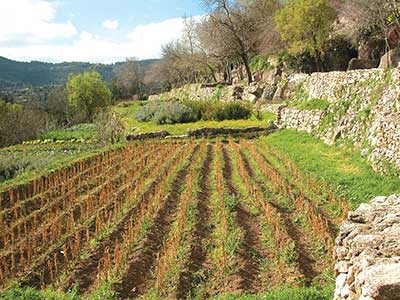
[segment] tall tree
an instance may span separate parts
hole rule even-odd
[[[283,42],[279,33],[276,29],[274,20],[274,16],[279,9],[282,8],[282,3],[278,0],[248,0],[245,2],[247,6],[247,12],[252,21],[254,22],[256,31],[253,36],[254,51],[258,53],[264,54],[274,52],[281,50],[284,46]]]
[[[144,73],[140,66],[134,58],[128,58],[125,63],[118,67],[117,67],[115,71],[116,75],[116,79],[115,83],[118,89],[121,93],[123,97],[128,97],[137,94],[141,94],[143,86],[143,81]]]
[[[356,46],[361,40],[370,39],[386,39],[385,35],[390,27],[394,25],[399,26],[400,12],[400,0],[348,0],[341,11],[340,17],[346,20],[345,32],[351,39]]]
[[[247,77],[249,83],[253,82],[252,74],[249,63],[250,52],[252,48],[252,38],[255,31],[255,25],[246,10],[246,6],[243,2],[228,0],[203,0],[209,10],[208,17],[205,22],[208,22],[205,27],[209,28],[202,32],[207,34],[203,36],[203,40],[208,40],[209,48],[214,55],[219,56],[232,57],[237,56],[241,59],[246,71]]]
[[[329,0],[289,0],[282,9],[278,11],[275,17],[276,26],[281,35],[283,40],[289,43],[289,50],[294,54],[300,54],[307,51],[315,59],[318,71],[323,71],[321,60],[321,56],[332,31],[332,27],[337,15],[336,9],[332,6]]]
[[[90,72],[85,72],[78,75],[70,76],[69,80],[66,87],[67,91],[69,106],[75,111],[83,111],[85,114],[89,122],[93,122],[94,118],[96,112],[110,104],[112,99],[112,95],[105,82],[102,81],[99,73],[95,71]]]

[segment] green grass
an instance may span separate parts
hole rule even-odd
[[[200,121],[192,123],[188,123],[169,125],[170,124],[162,125],[158,125],[152,122],[138,122],[135,118],[135,114],[141,105],[143,105],[147,102],[143,101],[141,102],[127,102],[115,106],[115,110],[123,116],[123,118],[127,125],[129,133],[144,133],[156,131],[165,130],[174,135],[182,135],[186,134],[188,129],[195,129],[203,127],[221,128],[226,127],[233,127],[242,128],[252,126],[266,126],[268,121],[275,119],[275,115],[271,113],[263,113],[260,121],[253,116],[247,120],[236,120],[214,121]]]
[[[251,58],[250,61],[249,65],[252,72],[257,72],[265,70],[268,70],[272,68],[271,64],[268,62],[268,58],[267,56],[259,55]]]
[[[301,99],[289,101],[288,104],[291,108],[292,107],[302,110],[327,110],[330,104],[328,100],[324,98],[311,98],[309,99]]]
[[[7,180],[0,181],[0,192],[15,185],[23,184],[59,169],[72,164],[77,161],[84,159],[93,155],[119,146],[120,145],[108,146],[100,148],[95,144],[91,143],[81,143],[66,142],[62,143],[51,143],[27,145],[18,145],[0,149],[0,173],[3,172],[4,168],[17,169],[16,176]]]
[[[328,285],[324,287],[296,288],[288,288],[277,290],[273,290],[267,293],[253,295],[239,294],[228,294],[219,296],[214,299],[217,300],[330,300],[333,298],[334,290],[333,286]]]
[[[295,162],[301,171],[329,183],[337,195],[344,196],[350,200],[351,208],[355,208],[361,203],[369,202],[376,196],[383,196],[400,193],[400,178],[395,176],[383,176],[373,171],[371,165],[365,158],[361,158],[358,152],[347,146],[341,145],[331,146],[327,145],[317,138],[305,133],[298,132],[293,130],[284,130],[260,139],[263,142],[268,143],[271,149],[275,149],[284,153]]]
[[[106,283],[91,294],[85,296],[81,296],[75,291],[66,292],[66,293],[50,289],[42,290],[37,290],[29,287],[27,288],[22,288],[18,286],[14,286],[8,289],[0,290],[0,300],[117,300],[118,298],[117,294],[113,291],[111,286]]]
[[[63,140],[79,140],[77,139],[89,140],[94,138],[96,133],[95,129],[93,124],[79,124],[66,129],[59,129],[51,131],[48,132],[43,134],[40,138],[43,139],[49,139],[54,141]]]
[[[30,288],[13,287],[6,290],[0,291],[0,300],[114,300],[118,299],[117,294],[110,292],[112,288],[106,286],[90,296],[78,296],[76,292],[65,293],[49,290],[44,290],[40,291]],[[333,296],[333,286],[328,286],[324,287],[298,288],[288,288],[277,290],[273,290],[267,293],[251,295],[241,294],[226,294],[215,297],[214,300],[331,300]]]

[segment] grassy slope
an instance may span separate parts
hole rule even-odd
[[[178,124],[172,125],[158,125],[152,122],[147,122],[143,123],[136,121],[135,114],[139,107],[147,102],[143,101],[141,102],[126,102],[115,107],[116,111],[122,115],[127,125],[129,133],[142,133],[163,130],[165,130],[174,135],[181,135],[186,134],[188,129],[195,129],[203,127],[212,127],[216,128],[227,127],[236,127],[261,126],[266,126],[268,120],[272,120],[275,119],[275,115],[271,113],[263,113],[263,120],[258,120],[253,117],[248,120],[228,120],[220,122],[218,121],[201,121],[193,123]],[[127,107],[123,106],[127,105]]]
[[[24,170],[13,179],[2,182],[0,180],[0,192],[5,189],[15,185],[26,183],[34,179],[47,174],[85,158],[95,154],[119,146],[109,146],[100,148],[96,145],[92,143],[88,144],[86,143],[66,142],[62,143],[51,143],[32,145],[18,145],[0,149],[0,170],[2,165],[15,166],[15,168]]]
[[[370,201],[373,197],[383,195],[382,196],[400,193],[400,178],[393,176],[383,176],[374,172],[366,159],[360,157],[359,153],[346,146],[329,146],[325,144],[320,140],[308,134],[294,131],[295,130],[285,130],[273,134],[267,137],[261,138],[269,145],[271,149],[275,149],[284,153],[290,157],[302,171],[318,178],[326,181],[340,194],[349,198],[352,208],[356,207],[361,203]]]

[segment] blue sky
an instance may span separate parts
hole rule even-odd
[[[127,57],[136,57],[140,59],[159,57],[161,44],[180,37],[183,25],[183,16],[201,16],[203,11],[199,0],[100,0],[96,1],[80,0],[0,0],[0,10],[2,14],[0,21],[0,56],[23,61],[39,60],[52,62],[71,61],[85,61],[109,63],[122,60]]]

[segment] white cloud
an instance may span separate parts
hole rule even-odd
[[[159,57],[161,53],[161,46],[169,41],[180,38],[183,30],[183,19],[179,18],[165,20],[163,22],[137,26],[128,33],[124,42],[111,41],[91,33],[84,31],[75,40],[61,44],[33,44],[21,47],[14,47],[0,46],[0,56],[4,56],[13,59],[26,61],[35,60],[39,60],[55,62],[68,61],[84,61],[108,63],[124,60],[127,57],[136,57],[140,59],[155,58]]]
[[[116,20],[107,20],[102,23],[104,24],[102,24],[104,28],[112,30],[115,30],[119,28],[119,22]]]
[[[161,46],[173,40],[179,39],[181,37],[184,25],[182,18],[177,18],[173,19],[169,19],[159,23],[152,23],[150,24],[137,26],[132,32],[127,35],[130,41],[135,47],[136,56],[141,57],[159,57],[161,50]]]
[[[56,14],[56,9],[59,3],[40,0],[0,0],[0,7],[1,14],[0,19],[0,43],[9,45],[12,44],[22,45],[27,44],[38,44],[56,40],[61,40],[71,38],[77,34],[77,30],[71,22],[59,23],[54,21]]]

